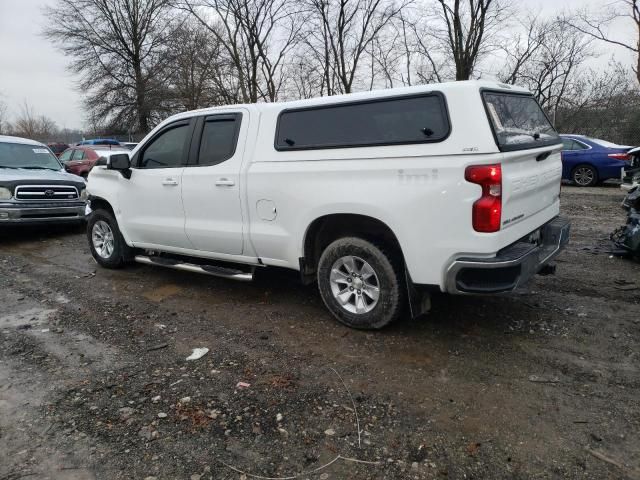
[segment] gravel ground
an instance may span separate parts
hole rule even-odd
[[[559,259],[557,276],[536,278],[526,290],[495,298],[435,296],[429,317],[403,321],[381,332],[357,332],[338,325],[325,310],[314,287],[302,287],[288,271],[262,271],[254,283],[245,284],[158,268],[135,266],[117,272],[98,268],[90,257],[83,233],[77,229],[5,229],[0,239],[0,480],[31,478],[74,479],[239,479],[262,478],[340,479],[640,478],[640,354],[640,264],[609,255],[608,233],[624,222],[621,191],[614,187],[586,189],[563,188],[563,212],[573,220],[573,240]],[[210,350],[199,360],[185,360],[197,346]]]

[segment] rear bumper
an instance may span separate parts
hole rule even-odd
[[[480,258],[464,257],[455,260],[447,270],[445,288],[448,293],[459,294],[488,294],[508,292],[524,284],[554,258],[569,241],[570,223],[568,219],[559,216],[539,228],[540,239],[537,243],[521,240],[499,251],[495,257],[489,258]]]
[[[19,203],[11,204],[4,204],[0,203],[0,225],[5,224],[30,224],[53,223],[78,222],[85,219],[85,202],[74,202],[71,204],[62,204],[58,203],[46,204],[23,204]]]

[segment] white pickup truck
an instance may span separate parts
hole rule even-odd
[[[381,328],[404,313],[417,315],[428,309],[430,291],[456,294],[506,293],[525,283],[533,275],[552,271],[551,260],[569,240],[569,222],[559,216],[562,142],[534,98],[524,89],[492,82],[473,81],[437,84],[280,103],[226,106],[182,113],[163,121],[129,154],[115,155],[90,172],[88,238],[93,257],[104,267],[115,268],[134,261],[249,281],[257,267],[274,266],[298,270],[304,282],[317,281],[323,301],[338,320],[354,328]]]

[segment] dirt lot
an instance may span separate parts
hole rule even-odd
[[[615,187],[579,190],[568,186],[563,192],[563,211],[574,220],[571,246],[558,258],[558,276],[537,278],[527,291],[491,298],[436,296],[429,317],[400,323],[379,333],[355,332],[335,323],[325,310],[314,288],[299,286],[294,275],[278,271],[265,272],[251,285],[157,268],[134,266],[123,271],[103,271],[91,260],[83,233],[75,229],[37,229],[2,231],[0,243],[0,479],[41,478],[72,479],[221,479],[256,478],[347,479],[640,478],[640,264],[609,256],[608,232],[623,222],[622,193]],[[209,347],[209,353],[197,361],[185,361],[193,347]]]

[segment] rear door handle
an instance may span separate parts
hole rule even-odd
[[[178,181],[172,178],[166,178],[166,179],[162,181],[162,185],[169,186],[176,186],[178,185]]]
[[[219,178],[215,183],[216,186],[234,186],[235,184],[236,183],[232,180],[225,178]]]

